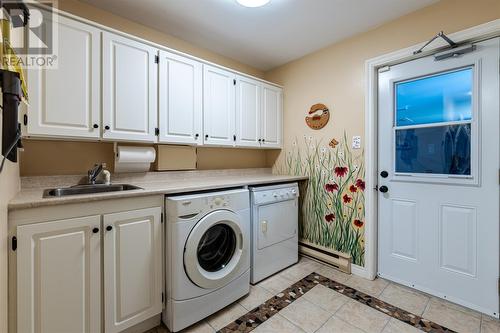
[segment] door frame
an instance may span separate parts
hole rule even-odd
[[[372,280],[377,276],[378,266],[378,208],[377,193],[374,189],[377,184],[378,174],[378,104],[378,72],[381,68],[428,56],[445,49],[447,44],[440,40],[429,46],[426,51],[414,56],[413,51],[420,49],[425,43],[424,42],[370,59],[365,62],[365,151],[364,155],[366,171],[365,179],[366,185],[365,202],[366,220],[371,222],[366,224],[365,235],[365,267],[354,265],[352,269],[353,274]],[[456,42],[474,42],[500,36],[500,18],[492,21],[447,35]]]

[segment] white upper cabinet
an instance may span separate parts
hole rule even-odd
[[[235,127],[235,74],[231,72],[210,66],[204,64],[204,75],[203,79],[204,85],[203,111],[204,115],[204,144],[224,146],[231,146],[235,145],[235,138],[236,134]]]
[[[162,312],[162,259],[161,208],[157,207],[103,215],[104,233],[104,316],[106,333],[116,333],[141,322]]]
[[[159,94],[159,119],[160,123],[159,142],[164,143],[202,144],[203,140],[202,135],[203,119],[202,98],[203,92],[202,87],[203,83],[202,78],[202,64],[197,61],[171,53],[164,51],[160,51]]]
[[[91,26],[59,15],[58,24],[58,49],[57,68],[35,69],[27,71],[30,102],[28,109],[28,135],[35,136],[65,137],[72,138],[89,138],[98,139],[100,135],[100,77],[101,73],[100,58],[100,30]]]
[[[155,59],[158,54],[158,49],[125,37],[103,31],[103,139],[155,142],[156,138],[155,132],[157,121],[158,66]]]
[[[259,147],[261,140],[260,134],[261,130],[261,102],[262,86],[260,82],[246,77],[238,76],[236,80],[236,130],[237,144],[238,146]]]
[[[101,272],[100,235],[99,231],[101,216],[90,216],[50,222],[18,226],[17,235],[19,246],[17,250],[17,332],[29,333],[78,332],[101,332]]]
[[[281,148],[282,144],[282,89],[268,84],[263,84],[262,99],[262,123],[261,127],[262,131],[261,135],[262,141],[262,147],[269,148]]]

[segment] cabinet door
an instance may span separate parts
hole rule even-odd
[[[157,123],[157,91],[158,69],[154,59],[158,52],[157,48],[111,33],[103,32],[103,138],[113,140],[139,141],[156,142],[155,131]]]
[[[105,293],[104,297],[105,329],[106,333],[119,332],[162,312],[162,287],[161,282],[162,278],[161,227],[161,208],[151,208],[104,215],[104,287]]]
[[[236,126],[237,146],[258,147],[260,146],[261,108],[261,94],[262,90],[261,83],[255,80],[243,77],[238,77],[236,81]]]
[[[269,148],[282,148],[282,89],[270,85],[264,84],[263,88],[262,107],[262,141],[262,147]]]
[[[159,98],[160,108],[159,107],[160,131],[159,141],[163,143],[202,144],[202,142],[202,80],[202,64],[197,61],[160,50]]]
[[[57,68],[33,69],[28,71],[28,83],[30,102],[28,109],[28,135],[46,137],[73,137],[98,139],[101,131],[93,126],[100,126],[100,75],[101,71],[100,60],[100,31],[92,26],[59,16],[57,29],[59,37],[58,48]]]
[[[81,332],[95,333],[100,331],[101,324],[100,319],[101,313],[100,302],[101,298],[100,223],[100,216],[85,217],[21,226],[17,228],[18,247],[17,256],[17,331],[26,333]],[[93,228],[98,230],[95,234]]]
[[[205,65],[204,68],[204,143],[207,144],[223,146],[235,146],[235,75],[228,71]]]

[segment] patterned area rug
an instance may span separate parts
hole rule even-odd
[[[270,318],[295,301],[317,285],[320,284],[385,314],[401,321],[425,332],[456,332],[452,330],[437,324],[420,316],[416,315],[387,303],[379,299],[342,284],[316,273],[312,273],[286,289],[218,331],[222,333],[239,332],[249,332]]]

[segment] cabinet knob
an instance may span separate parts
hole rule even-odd
[[[205,136],[205,139],[208,139],[209,137],[209,135],[207,133]]]
[[[95,227],[92,229],[93,234],[94,233],[98,233],[99,232],[99,228]]]
[[[262,139],[258,139],[259,144],[261,141],[262,143]]]
[[[96,129],[100,126],[97,124],[93,124],[93,128]]]
[[[199,135],[197,132],[195,135],[195,139],[198,139]]]
[[[262,139],[263,144],[265,141],[265,139]]]
[[[105,128],[105,130],[109,130],[110,128],[110,126],[106,125]]]
[[[110,231],[114,228],[110,225],[108,225],[106,228],[107,231]]]

